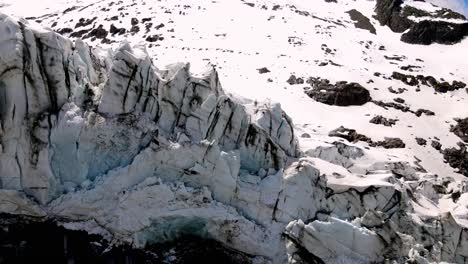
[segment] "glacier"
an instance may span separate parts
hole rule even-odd
[[[211,65],[203,72],[194,74],[187,63],[176,63],[158,69],[144,46],[122,42],[116,50],[94,48],[80,40],[73,41],[34,23],[0,14],[0,213],[27,217],[35,220],[54,219],[66,227],[98,233],[116,245],[124,244],[139,248],[189,235],[213,240],[252,257],[252,263],[303,263],[301,251],[310,253],[317,263],[432,263],[437,262],[468,263],[467,180],[443,177],[415,169],[409,162],[391,161],[368,154],[373,152],[348,142],[335,141],[329,144],[301,144],[298,129],[278,102],[252,100],[231,95],[223,90],[217,68]],[[454,202],[451,212],[443,210],[443,203]]]

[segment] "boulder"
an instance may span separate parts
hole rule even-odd
[[[369,19],[360,12],[355,9],[353,9],[346,12],[350,15],[350,17],[354,22],[355,27],[361,29],[366,30],[373,34],[376,34],[376,30],[375,28],[371,23]]]
[[[305,92],[308,96],[321,103],[327,104],[329,105],[344,106],[363,105],[372,100],[369,91],[358,83],[349,83],[345,81],[338,82],[335,84],[331,84],[328,80],[324,79],[316,78],[310,78],[307,82],[313,87]]]

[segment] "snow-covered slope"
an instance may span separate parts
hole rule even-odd
[[[401,36],[374,18],[376,1],[307,2],[303,1],[109,1],[63,1],[41,9],[19,9],[18,2],[10,2],[0,10],[9,15],[30,17],[19,21],[3,15],[0,23],[0,107],[2,120],[0,166],[2,213],[61,219],[69,227],[97,231],[109,240],[130,243],[138,247],[187,235],[196,235],[215,240],[253,257],[251,261],[280,263],[299,261],[307,250],[317,263],[353,263],[421,261],[466,263],[468,258],[467,184],[466,123],[460,119],[468,117],[467,99],[468,63],[463,55],[468,47],[467,38],[453,45],[417,45],[404,43]],[[464,24],[463,18],[444,17],[445,11],[424,3],[408,1],[402,7],[411,6],[428,11],[421,17],[408,17],[414,24],[404,34],[415,31],[420,20]],[[198,75],[209,62],[210,70]],[[169,64],[179,61],[191,64]]]

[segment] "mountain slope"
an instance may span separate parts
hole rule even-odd
[[[284,263],[302,255],[293,253],[305,250],[326,263],[363,263],[393,260],[399,262],[424,258],[432,262],[445,261],[463,263],[468,255],[466,240],[466,158],[463,119],[468,116],[466,83],[468,62],[461,55],[467,47],[468,39],[452,45],[414,45],[401,42],[401,35],[374,19],[374,1],[342,1],[318,4],[288,1],[194,1],[189,4],[179,1],[79,1],[53,7],[57,11],[18,22],[3,16],[2,95],[2,199],[8,204],[2,212],[65,219],[72,226],[84,220],[111,240],[132,242],[136,246],[159,242],[164,237],[170,240],[184,234],[208,237],[249,255],[258,256],[255,261]],[[434,14],[442,9],[418,2],[406,1],[405,6],[414,6]],[[33,20],[73,39],[84,38],[74,43],[49,31],[40,29]],[[464,24],[463,18],[429,17],[425,19]],[[194,73],[210,62],[217,69],[198,77]],[[164,65],[176,61],[188,61],[191,65],[175,64],[161,70],[152,65]],[[3,7],[3,12],[13,12],[15,5]],[[23,196],[23,192],[34,197],[38,205]],[[147,46],[131,47],[141,41]],[[163,235],[158,230],[172,230]]]

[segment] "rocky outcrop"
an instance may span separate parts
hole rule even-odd
[[[406,74],[398,72],[392,72],[392,78],[400,81],[410,86],[415,86],[424,85],[429,87],[433,87],[436,92],[445,93],[449,91],[453,91],[465,88],[466,84],[460,81],[453,80],[451,85],[448,81],[439,81],[435,78],[431,76],[417,75]]]
[[[361,29],[366,30],[373,34],[376,34],[376,30],[374,26],[371,23],[369,19],[361,13],[355,9],[353,9],[346,12],[350,15],[350,17],[354,22],[355,27]]]
[[[394,125],[395,125],[398,120],[396,119],[386,118],[380,115],[376,115],[378,116],[374,116],[369,122],[374,124],[387,126],[390,127]]]
[[[468,154],[467,147],[462,143],[460,143],[458,148],[448,148],[443,150],[442,152],[445,160],[452,168],[456,169],[458,173],[462,174],[468,177]]]
[[[425,20],[418,23],[413,24],[410,28],[408,32],[404,33],[401,37],[402,41],[407,43],[428,45],[433,43],[446,44],[452,44],[457,43],[464,39],[468,34],[468,23],[453,23],[441,21],[433,21]]]
[[[345,139],[350,142],[356,142],[360,141],[368,143],[371,147],[382,147],[387,149],[396,148],[405,148],[405,143],[399,138],[395,138],[387,137],[382,141],[374,141],[370,138],[364,135],[359,133],[355,130],[346,128],[342,126],[329,132],[329,137],[339,137]]]
[[[392,138],[386,137],[383,141],[373,142],[370,145],[372,146],[379,147],[379,146],[387,149],[398,148],[405,148],[406,145],[405,144],[400,138]]]
[[[410,27],[411,21],[406,17],[401,15],[401,10],[402,10],[401,6],[403,2],[402,0],[377,0],[375,10],[376,14],[375,17],[380,23],[383,27],[385,25],[389,27],[392,31],[401,33]]]
[[[333,137],[339,137],[345,139],[350,142],[364,141],[365,142],[371,142],[370,138],[364,135],[359,133],[355,130],[353,129],[349,129],[342,126],[329,132],[328,136]]]
[[[454,120],[458,123],[456,125],[451,127],[450,131],[459,137],[466,143],[468,143],[468,118],[464,118],[462,119],[458,119]]]
[[[403,0],[378,0],[375,9],[376,14],[375,18],[383,25],[389,26],[392,31],[402,33],[409,30],[401,36],[401,41],[412,44],[419,44],[428,45],[433,43],[446,44],[453,44],[459,42],[468,35],[468,23],[455,23],[435,20],[432,18],[448,18],[461,19],[465,20],[464,16],[452,11],[445,9],[439,9],[434,16],[427,12],[411,6],[406,6],[402,8]],[[408,18],[411,17],[427,17],[428,19],[416,22]]]
[[[335,84],[331,84],[328,80],[319,78],[315,78],[311,77],[306,81],[311,85],[311,89],[306,90],[305,92],[308,96],[321,103],[330,105],[343,106],[362,105],[372,100],[369,91],[358,83],[349,83],[345,81],[338,82]]]
[[[455,19],[466,20],[466,17],[463,15],[446,8],[442,8],[438,9],[434,12],[431,13],[427,11],[419,9],[409,5],[407,5],[403,7],[402,11],[402,15],[405,17],[413,16],[416,17],[428,17],[432,18],[451,19]]]

